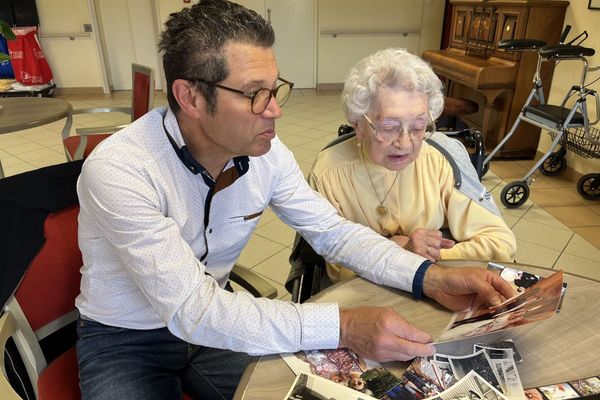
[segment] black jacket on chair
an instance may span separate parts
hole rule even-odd
[[[4,305],[18,285],[29,265],[44,243],[44,221],[49,213],[61,210],[68,206],[78,204],[76,189],[76,182],[81,171],[83,161],[76,161],[48,167],[5,178],[0,180],[0,261],[0,304]]]

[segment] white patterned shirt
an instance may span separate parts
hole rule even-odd
[[[80,204],[79,227],[79,243],[83,256],[81,291],[75,302],[82,315],[107,325],[136,329],[152,329],[166,327],[176,336],[190,343],[256,354],[264,354],[322,348],[337,348],[339,340],[339,311],[336,303],[302,304],[254,297],[244,292],[232,293],[224,289],[229,273],[256,226],[262,211],[269,206],[280,219],[302,234],[318,253],[325,254],[328,261],[344,264],[371,281],[410,291],[414,274],[425,259],[403,249],[369,229],[341,218],[330,204],[308,186],[292,154],[278,138],[273,139],[270,151],[261,157],[249,157],[249,169],[211,193],[201,174],[193,174],[178,157],[166,134],[165,128],[179,147],[184,145],[175,115],[165,108],[157,108],[101,143],[85,162],[78,183]],[[225,168],[235,167],[232,159]]]

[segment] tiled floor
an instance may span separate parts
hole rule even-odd
[[[494,196],[502,211],[504,217],[518,239],[518,251],[516,259],[519,262],[550,267],[600,279],[600,202],[594,202],[583,199],[576,191],[577,174],[567,171],[557,177],[540,176],[531,187],[531,195],[526,204],[517,209],[504,209],[499,199],[500,192],[506,183],[524,176],[534,161],[494,161],[483,181]],[[309,170],[317,152],[336,136],[337,128],[345,121],[339,105],[339,93],[316,93],[311,90],[296,90],[284,109],[284,115],[277,123],[277,134],[293,152],[302,169],[305,173]],[[268,211],[262,217],[257,229],[240,258],[239,263],[263,275],[276,286],[281,298],[289,297],[283,285],[288,273],[288,258],[295,233],[275,217],[272,212]],[[45,126],[0,136],[0,158],[7,176],[66,161],[59,135],[64,123],[60,121]],[[129,92],[119,92],[108,98],[101,96],[58,96],[72,102],[74,109],[104,105],[129,106]],[[127,122],[127,117],[110,114],[76,115],[75,126],[80,127],[102,126]],[[155,99],[155,105],[166,104],[165,96],[159,92]]]

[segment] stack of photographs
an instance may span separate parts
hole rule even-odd
[[[457,356],[438,353],[426,358],[419,357],[415,359],[402,376],[402,386],[414,391],[412,399],[417,400],[439,396],[441,398],[452,398],[449,393],[456,394],[462,390],[467,399],[473,398],[484,399],[525,399],[524,392],[518,372],[516,364],[520,356],[511,340],[492,343],[479,343],[474,345],[473,353],[467,355]],[[485,386],[465,386],[463,379],[472,372],[476,372],[479,380],[485,382]],[[469,398],[469,391],[473,392]]]
[[[480,336],[549,318],[555,314],[563,298],[563,272],[559,271],[526,288],[515,296],[496,306],[455,313],[447,329],[437,338],[436,343],[441,343],[459,340],[466,338]]]

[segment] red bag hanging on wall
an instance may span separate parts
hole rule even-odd
[[[47,61],[43,54],[36,36],[37,27],[21,27],[12,29],[17,39],[8,41],[8,46],[12,64],[16,80],[27,85],[36,85],[48,83],[52,80],[52,73]]]

